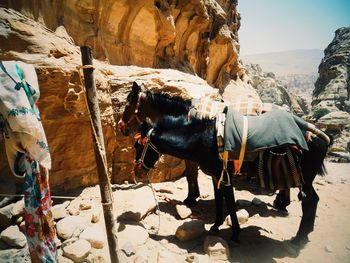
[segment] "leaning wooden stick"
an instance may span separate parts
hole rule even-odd
[[[118,255],[117,239],[116,232],[117,234],[113,212],[113,203],[112,192],[107,170],[107,165],[104,142],[103,134],[101,125],[100,112],[97,98],[96,87],[93,72],[94,67],[92,65],[92,55],[91,48],[87,46],[82,46],[81,49],[83,69],[86,91],[86,96],[88,107],[90,114],[91,124],[94,146],[95,155],[98,172],[100,188],[101,200],[103,208],[105,223],[110,255],[111,263],[119,262]]]

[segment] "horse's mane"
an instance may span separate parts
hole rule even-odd
[[[189,110],[191,106],[191,100],[186,100],[178,96],[171,96],[167,94],[163,93],[154,93],[148,90],[146,93],[147,100],[151,103],[151,105],[155,108],[160,112],[168,115],[172,115],[176,116],[186,114]]]
[[[180,129],[185,130],[189,132],[199,131],[203,131],[214,123],[214,121],[210,119],[200,119],[195,117],[191,117],[190,121],[187,120],[187,116],[179,116],[177,117],[166,115],[164,117],[160,118],[156,125],[155,126],[157,133],[161,133],[165,131]]]

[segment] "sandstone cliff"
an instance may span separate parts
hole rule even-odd
[[[334,143],[330,150],[332,156],[335,161],[350,161],[350,27],[345,27],[336,30],[334,39],[332,41],[324,51],[325,55],[319,67],[319,76],[315,84],[315,88],[313,93],[312,110],[311,118],[316,121],[318,125],[334,136]]]
[[[8,6],[37,21],[54,31],[60,26],[64,26],[77,45],[92,45],[95,58],[108,60],[111,64],[122,65],[133,65],[156,68],[173,68],[197,75],[206,80],[211,85],[217,88],[224,89],[232,79],[238,79],[243,77],[244,73],[238,59],[239,48],[238,39],[238,30],[240,26],[240,16],[236,9],[237,0],[195,0],[191,1],[183,0],[134,0],[130,1],[122,0],[97,1],[89,0],[82,1],[76,0],[30,1],[26,0],[6,0]]]

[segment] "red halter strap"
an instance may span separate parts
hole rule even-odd
[[[127,125],[129,125],[131,121],[135,118],[137,118],[135,119],[139,122],[137,123],[141,123],[142,122],[138,116],[137,114],[138,114],[139,107],[141,99],[142,93],[141,91],[138,96],[138,100],[136,105],[134,113],[130,118],[127,123]]]

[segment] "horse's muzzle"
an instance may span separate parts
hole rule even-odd
[[[128,136],[130,133],[130,129],[127,123],[126,123],[122,120],[121,119],[118,123],[118,127],[121,132],[124,136]]]
[[[142,164],[143,163],[137,162],[135,160],[134,164],[134,168],[133,168],[135,176],[139,178],[146,178],[148,174],[149,170],[145,168]]]

